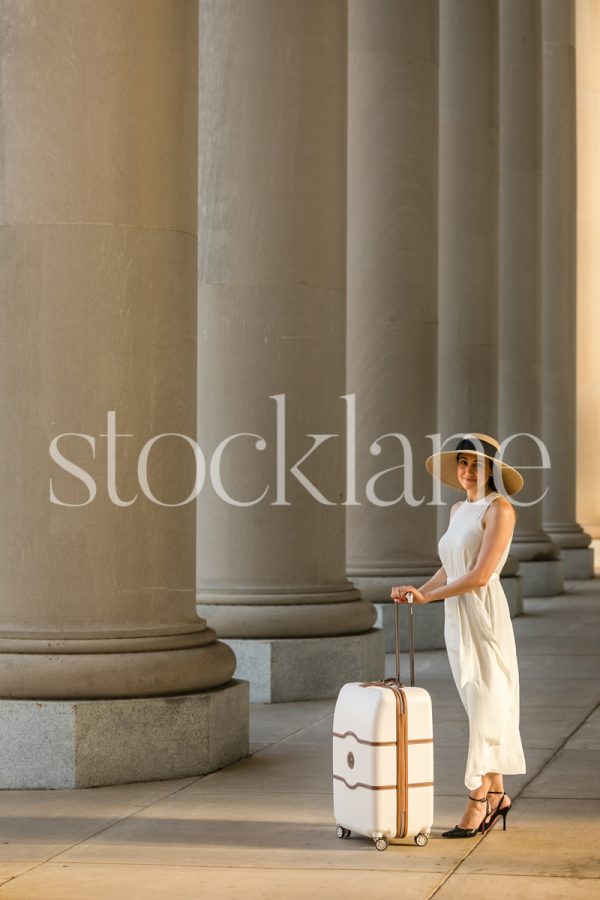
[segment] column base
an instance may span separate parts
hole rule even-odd
[[[234,762],[249,754],[248,683],[234,679],[222,687],[199,693],[160,697],[94,700],[0,700],[0,719],[2,723],[2,740],[0,744],[0,789],[48,789],[83,788],[135,782],[171,779],[207,774]]]
[[[385,677],[384,633],[378,628],[367,632],[355,635],[313,638],[231,639],[224,640],[233,650],[237,659],[236,674],[250,682],[250,701],[254,703],[271,703],[330,698],[335,697],[346,682],[375,680]]]
[[[600,538],[597,539],[593,539],[591,544],[591,548],[594,554],[594,572],[600,572]]]
[[[426,650],[441,649],[445,648],[444,633],[444,601],[415,606],[413,613],[413,622],[415,650]],[[385,647],[386,653],[395,653],[395,620],[393,602],[376,603],[377,617],[377,625],[383,629],[385,636]],[[402,653],[407,653],[409,648],[408,631],[408,609],[405,604],[401,604],[399,609],[400,617],[400,648]],[[406,657],[402,664],[402,672],[408,671],[408,662]]]
[[[519,572],[523,580],[523,593],[524,597],[553,596],[560,594],[564,591],[564,580],[565,574],[564,555],[567,551],[562,550],[560,559],[530,560],[522,560],[519,565]]]
[[[436,601],[428,604],[415,606],[413,612],[413,623],[415,651],[445,649],[444,630],[444,601]],[[375,603],[377,614],[377,626],[381,628],[385,635],[385,653],[395,653],[395,627],[393,602]],[[500,578],[508,602],[511,618],[515,618],[523,612],[523,607],[520,575]],[[401,604],[399,609],[400,613],[400,648],[402,653],[407,653],[409,648],[408,631],[408,608],[406,604]]]
[[[516,617],[522,614],[524,610],[523,598],[525,595],[523,584],[523,580],[519,565],[519,573],[508,577],[501,576],[501,584],[507,599],[511,619]]]
[[[594,578],[594,548],[590,546],[583,548],[563,548],[561,551],[561,557],[564,562],[564,578],[570,580],[582,580]]]

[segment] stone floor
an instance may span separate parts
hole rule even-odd
[[[381,854],[366,838],[336,839],[332,814],[330,753],[333,700],[252,707],[252,755],[244,761],[206,777],[73,791],[5,791],[0,794],[0,900],[173,900],[201,897],[205,900],[256,900],[260,898],[354,898],[396,896],[409,900],[511,896],[511,900],[545,898],[591,898],[600,896],[600,642],[600,576],[589,582],[569,582],[563,596],[525,601],[525,614],[514,621],[521,676],[521,722],[528,774],[505,779],[515,805],[506,827],[471,840],[447,841],[439,833],[459,820],[463,806],[463,779],[467,733],[466,721],[442,650],[417,654],[417,682],[432,692],[434,712],[436,801],[433,837],[424,849],[411,845],[393,846]]]

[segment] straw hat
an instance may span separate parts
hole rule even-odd
[[[507,494],[511,495],[520,491],[524,483],[523,476],[515,469],[498,458],[500,446],[496,440],[488,435],[479,433],[469,433],[459,440],[454,450],[440,452],[429,457],[426,461],[426,467],[429,473],[446,484],[461,490],[465,490],[457,478],[457,459],[459,451],[474,453],[493,462],[494,476],[501,474],[503,485]]]

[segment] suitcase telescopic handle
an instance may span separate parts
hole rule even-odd
[[[408,603],[409,613],[409,646],[410,668],[410,683],[412,687],[415,683],[414,666],[414,650],[413,627],[413,592],[407,592],[406,598]],[[399,614],[399,604],[394,601],[395,627],[395,644],[396,666],[396,681],[400,683],[400,639]]]

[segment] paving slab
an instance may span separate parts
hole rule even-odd
[[[326,753],[332,750],[333,716],[332,714],[314,725],[310,726],[298,733],[293,734],[283,739],[282,743],[287,744],[318,744],[322,747],[321,752]]]
[[[565,744],[564,750],[587,749],[600,749],[600,706],[592,712]]]
[[[193,783],[195,779],[187,779],[75,790],[30,790],[24,791],[8,790],[0,792],[0,862],[4,864],[11,860],[41,861],[71,845],[89,837],[143,808]]]
[[[490,876],[454,874],[435,894],[436,900],[478,900],[484,897],[492,897],[497,898],[508,897],[512,900],[598,900],[600,886],[597,880],[562,877],[542,877],[494,876],[490,882]]]
[[[593,710],[598,703],[599,691],[598,679],[584,679],[578,680],[575,686],[569,681],[551,678],[528,677],[520,680],[520,700],[521,712],[532,707],[542,707],[547,708],[559,706],[564,708],[571,707],[580,707],[583,711],[583,717]]]
[[[419,662],[419,654],[415,655],[415,679],[416,683],[420,684],[430,679],[441,680],[445,680],[450,684],[454,684],[451,670],[448,659],[446,652],[431,660],[426,667],[421,666]],[[388,654],[386,664],[386,677],[390,677],[395,676],[395,666],[393,654]],[[409,683],[409,665],[406,659],[401,666],[401,678],[407,683]]]
[[[582,717],[582,708],[575,706],[563,706],[545,704],[526,707],[521,715],[520,730],[524,749],[545,748],[555,748],[562,745],[579,727]]]
[[[590,627],[589,623],[586,631],[580,626],[577,632],[567,631],[569,625],[565,623],[565,633],[558,635],[536,635],[535,644],[527,646],[526,655],[569,654],[595,656],[597,661],[597,639],[595,634],[590,634]],[[520,631],[517,643],[517,653],[524,643],[524,635]]]
[[[583,603],[580,598],[572,599],[562,595],[562,601],[560,605],[556,605],[556,600],[549,603],[546,598],[525,601],[524,612],[517,618],[513,620],[513,627],[519,640],[532,639],[532,652],[538,647],[541,637],[560,640],[564,638],[570,640],[578,636],[585,636],[589,631],[589,622],[597,621],[600,615],[596,610],[586,610],[586,603],[589,607],[589,597]],[[556,626],[559,622],[562,630],[557,633]]]
[[[263,749],[234,765],[197,781],[188,788],[191,792],[244,792],[248,790],[270,792],[289,792],[291,787],[298,792],[318,794],[330,792],[332,783],[331,768],[331,754],[327,752],[320,745],[304,744],[300,750],[290,742],[279,742]]]
[[[518,655],[518,662],[520,679],[525,680],[529,677],[553,679],[571,682],[575,680],[590,679],[597,683],[596,690],[600,689],[600,656],[595,654],[588,654],[580,655],[576,652],[559,654],[555,653],[548,654],[530,653],[522,650]],[[575,688],[571,684],[571,691],[575,693]]]
[[[506,831],[502,831],[502,825],[499,821],[460,866],[460,873],[475,873],[550,876],[567,876],[577,878],[600,878],[600,819],[597,815],[597,801],[582,800],[575,804],[569,800],[545,800],[520,797],[506,818]]]
[[[35,863],[28,862],[24,861],[20,862],[15,861],[13,862],[0,862],[0,886],[6,882],[30,869]]]
[[[312,726],[333,713],[336,700],[318,700],[314,701],[292,702],[272,704],[252,704],[250,723],[250,740],[264,744],[276,742],[305,729]]]
[[[352,872],[351,878],[344,870],[309,872],[300,867],[285,869],[224,869],[211,867],[139,865],[66,865],[50,863],[23,876],[2,888],[2,900],[64,900],[68,898],[92,900],[178,900],[269,900],[274,897],[289,900],[304,900],[308,897],[339,898],[346,900],[362,900],[366,897],[393,896],[401,891],[403,900],[421,900],[430,895],[440,879],[436,873],[404,873],[400,878],[397,872],[373,871]]]
[[[599,755],[597,749],[589,750],[572,750],[562,749],[524,790],[524,796],[579,799],[593,798],[600,799],[600,786]]]

